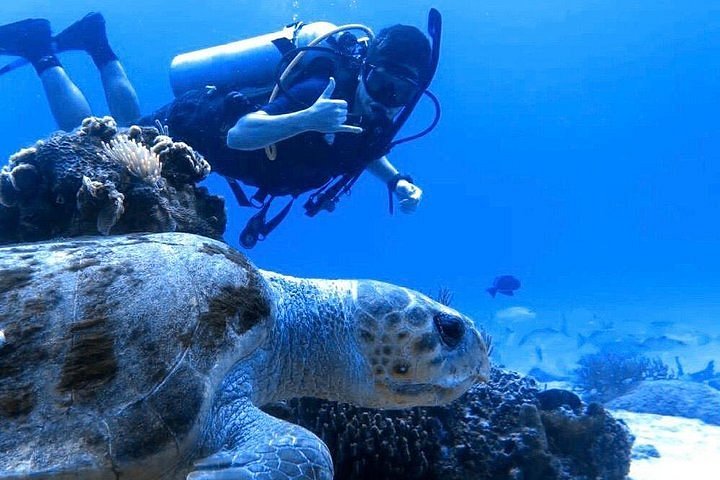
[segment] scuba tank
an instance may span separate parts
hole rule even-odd
[[[284,54],[291,50],[319,44],[331,48],[334,38],[330,35],[339,28],[330,22],[318,22],[306,23],[298,22],[287,26],[278,31],[225,44],[180,54],[173,58],[170,68],[170,81],[173,92],[176,97],[191,90],[213,86],[221,90],[264,89],[270,90],[275,83],[277,67]],[[321,53],[308,52],[312,55],[321,55]]]

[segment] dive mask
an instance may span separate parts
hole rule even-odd
[[[407,105],[417,94],[421,87],[417,80],[401,70],[386,66],[378,66],[366,63],[363,68],[362,79],[366,90],[372,99],[390,108],[401,107]]]

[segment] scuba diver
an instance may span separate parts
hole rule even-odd
[[[433,44],[417,27],[402,25],[387,27],[376,36],[362,24],[339,27],[323,22],[290,24],[280,32],[180,55],[174,58],[169,75],[176,99],[157,111],[140,119],[137,97],[122,67],[108,43],[102,14],[93,12],[53,37],[47,19],[29,19],[0,27],[0,54],[22,57],[0,70],[0,75],[24,63],[32,63],[41,79],[54,117],[61,128],[70,130],[91,114],[87,101],[65,72],[55,54],[68,50],[86,50],[100,71],[110,111],[120,124],[163,125],[175,139],[188,143],[205,156],[213,171],[225,177],[240,205],[258,208],[240,235],[240,243],[249,249],[269,234],[285,218],[298,195],[312,192],[305,204],[306,215],[313,216],[322,210],[333,211],[341,196],[347,192],[366,169],[387,186],[391,214],[395,196],[402,212],[413,213],[424,194],[408,175],[401,174],[385,156],[393,146],[426,134],[436,125],[439,118],[439,102],[427,89],[436,69],[439,53],[440,15],[434,8],[429,15],[429,31]],[[435,103],[436,115],[431,125],[422,132],[401,140],[393,139],[424,93]],[[270,219],[266,218],[272,201],[278,197],[290,197],[286,205]],[[255,195],[247,196],[239,182],[257,188]],[[359,28],[365,36],[359,38],[349,31]]]

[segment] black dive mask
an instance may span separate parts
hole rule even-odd
[[[362,76],[362,80],[367,92],[373,100],[390,108],[402,107],[408,105],[420,91],[421,87],[417,80],[399,70],[386,66],[378,66],[366,63],[363,68]]]

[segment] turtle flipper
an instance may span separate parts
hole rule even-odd
[[[268,415],[258,409],[254,409],[252,425],[248,432],[247,425],[243,430],[239,440],[232,449],[225,449],[194,463],[195,470],[188,475],[187,480],[222,480],[226,479],[243,480],[333,480],[333,464],[328,448],[315,434],[301,427]]]

